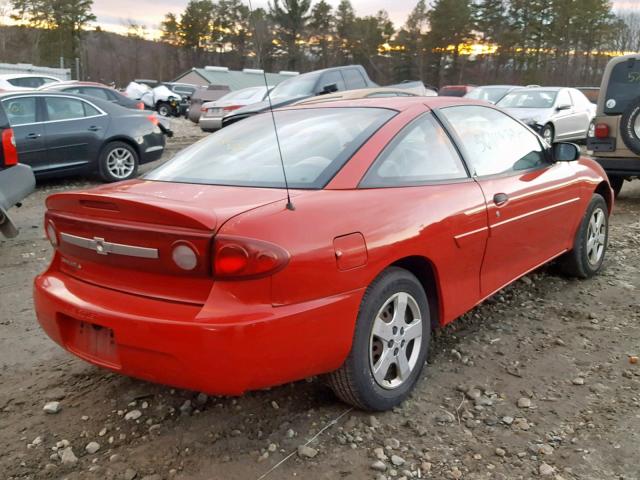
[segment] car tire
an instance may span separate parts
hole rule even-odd
[[[431,326],[428,299],[422,286],[416,277],[405,269],[390,267],[384,271],[373,281],[364,294],[357,318],[351,351],[341,368],[328,375],[328,383],[339,399],[362,410],[375,411],[389,410],[404,401],[411,392],[419,378],[427,356],[431,332]],[[403,317],[394,313],[403,305],[405,313]]]
[[[169,104],[164,102],[159,102],[157,105],[157,110],[158,114],[164,117],[168,117],[171,116],[171,112],[172,110]]]
[[[609,175],[609,182],[616,198],[617,198],[621,191],[622,190],[625,179],[624,177],[620,176],[611,175],[610,177]]]
[[[628,149],[632,151],[635,155],[640,155],[640,132],[635,131],[635,125],[637,120],[640,115],[640,97],[633,101],[632,101],[622,115],[620,122],[620,135]]]
[[[552,145],[555,139],[555,132],[554,128],[552,124],[548,124],[543,127],[541,135],[546,140],[549,145]]]
[[[139,163],[138,155],[134,148],[125,142],[117,141],[109,143],[102,149],[99,160],[99,172],[102,180],[109,183],[114,182],[127,180],[136,177]]]
[[[583,219],[577,232],[572,250],[562,257],[560,265],[564,273],[570,276],[584,279],[592,277],[599,271],[603,263],[608,245],[608,208],[604,198],[598,194],[594,194],[587,208]]]

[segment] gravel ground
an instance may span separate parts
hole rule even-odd
[[[640,351],[640,182],[626,185],[612,217],[610,250],[602,274],[589,281],[570,281],[556,274],[552,266],[534,272],[501,292],[435,336],[427,368],[414,395],[397,410],[374,416],[353,410],[338,402],[318,378],[233,398],[210,397],[125,378],[91,366],[58,349],[37,327],[30,294],[33,276],[44,269],[52,252],[42,232],[43,199],[51,192],[88,186],[93,180],[75,179],[43,183],[16,214],[23,231],[17,239],[0,241],[0,471],[5,479],[134,480],[207,480],[311,478],[316,479],[396,479],[407,478],[458,479],[640,479],[640,364],[632,363]],[[197,128],[182,120],[173,122],[177,137],[171,140],[165,158],[202,135]]]

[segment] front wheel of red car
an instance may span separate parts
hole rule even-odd
[[[418,380],[427,356],[431,330],[428,300],[421,284],[413,274],[401,268],[390,267],[377,277],[368,288],[363,298],[357,320],[351,352],[342,367],[329,375],[329,385],[341,400],[363,410],[380,411],[388,410],[401,403],[410,393]]]
[[[573,249],[561,259],[561,267],[566,274],[576,277],[586,279],[596,274],[600,269],[603,263],[608,245],[608,222],[609,218],[607,205],[603,197],[598,194],[594,194],[585,213],[575,238]]]

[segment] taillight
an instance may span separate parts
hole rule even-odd
[[[147,119],[150,121],[156,126],[160,125],[159,124],[159,120],[158,117],[154,114],[152,114],[147,117]]]
[[[209,109],[205,107],[201,107],[201,112],[205,112]]]
[[[136,108],[140,110],[144,110],[145,108],[145,104],[142,102],[138,102],[136,106]]]
[[[608,138],[610,134],[609,126],[603,123],[599,123],[595,125],[594,134],[596,138]]]
[[[228,112],[236,110],[241,108],[243,106],[239,105],[231,105],[233,106],[229,106],[223,107],[223,111],[226,112]]]
[[[4,162],[5,166],[12,166],[18,164],[18,156],[15,139],[14,133],[12,129],[5,129],[2,133],[2,145],[4,156]]]
[[[45,230],[46,234],[47,237],[51,244],[56,249],[59,243],[57,231],[55,227],[55,226],[51,220],[49,220],[46,224]]]
[[[219,236],[215,240],[214,248],[213,271],[215,278],[230,280],[239,279],[258,278],[274,274],[286,266],[290,257],[288,252],[282,248],[269,242],[241,237]]]

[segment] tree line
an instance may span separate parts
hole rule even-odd
[[[610,57],[620,52],[640,50],[640,13],[630,10],[615,12],[608,0],[418,0],[402,25],[395,25],[384,10],[359,16],[349,0],[342,0],[335,8],[324,0],[271,0],[267,8],[258,8],[251,12],[245,0],[190,0],[182,12],[167,13],[160,27],[160,39],[154,42],[147,41],[148,31],[134,23],[130,23],[127,38],[120,40],[105,32],[88,31],[93,20],[92,0],[10,0],[12,15],[24,27],[29,28],[31,58],[20,60],[55,65],[58,56],[82,58],[86,77],[103,80],[110,75],[119,83],[138,75],[169,79],[192,67],[213,64],[234,68],[263,68],[270,71],[287,70],[305,71],[350,63],[362,64],[379,84],[417,78],[436,86],[454,83],[496,83],[598,85],[603,67]],[[123,52],[102,52],[101,63],[92,65],[92,49],[115,43],[129,45]]]

